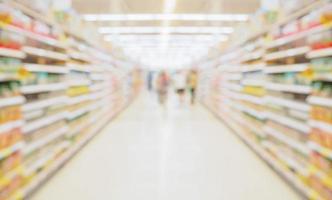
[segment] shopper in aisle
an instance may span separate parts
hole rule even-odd
[[[191,99],[191,104],[193,105],[195,104],[196,96],[196,92],[198,81],[198,74],[196,70],[195,69],[191,70],[188,74],[187,79],[188,88],[190,93]]]
[[[173,83],[175,88],[175,92],[177,93],[179,101],[180,106],[183,106],[185,102],[185,95],[187,83],[186,80],[186,76],[184,72],[185,71],[177,71],[174,76],[173,79]]]
[[[161,71],[158,76],[156,82],[158,96],[158,100],[161,105],[165,105],[166,103],[168,94],[169,78],[168,74],[164,71]]]
[[[148,71],[147,78],[147,88],[150,93],[153,89],[153,72],[152,71]]]

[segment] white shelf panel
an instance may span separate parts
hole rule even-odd
[[[79,72],[88,73],[92,72],[91,66],[89,65],[84,65],[74,64],[68,63],[67,66],[71,71],[75,71]]]
[[[37,160],[32,163],[28,166],[27,165],[24,171],[24,175],[28,177],[29,176],[37,170],[47,165],[47,163],[53,160],[57,154],[70,146],[70,143],[67,141],[63,141],[62,143],[58,144],[52,149]]]
[[[260,71],[264,69],[266,65],[263,63],[259,64],[245,65],[242,67],[242,72],[245,73]]]
[[[310,47],[306,46],[302,47],[300,47],[286,50],[272,53],[266,54],[264,58],[265,58],[266,61],[270,61],[274,60],[287,58],[297,56],[304,55],[308,52],[310,51]]]
[[[88,55],[78,52],[69,52],[70,57],[73,59],[79,60],[90,63],[92,61],[92,57],[91,59]]]
[[[87,94],[74,97],[70,97],[67,102],[70,105],[76,104],[92,100],[95,100],[103,97],[109,94],[109,92],[102,91],[98,92],[100,91],[93,93],[91,93]]]
[[[258,87],[262,87],[264,85],[264,81],[261,79],[243,79],[241,82],[242,85],[249,86]]]
[[[66,54],[60,53],[53,51],[51,51],[34,47],[28,46],[24,46],[22,49],[26,54],[35,56],[47,58],[62,61],[67,61],[68,57]]]
[[[23,150],[21,149],[24,147],[24,143],[23,142],[19,142],[7,148],[0,151],[0,159],[6,158],[7,157],[13,153],[17,151]]]
[[[232,118],[238,123],[243,125],[248,128],[255,134],[260,136],[261,137],[265,138],[266,136],[266,134],[262,131],[261,127],[259,127],[255,125],[249,121],[248,121],[241,116],[237,115],[232,115]]]
[[[52,124],[61,120],[64,120],[67,115],[68,115],[67,112],[62,112],[60,113],[54,114],[50,116],[43,117],[36,120],[27,124],[23,127],[23,133],[26,134],[27,134],[34,131]]]
[[[311,127],[321,129],[321,130],[332,134],[332,125],[322,121],[312,120],[311,121],[310,119],[309,124]]]
[[[233,83],[226,83],[221,86],[225,88],[226,88],[226,89],[238,92],[241,92],[243,88],[242,85],[237,84]]]
[[[2,29],[9,31],[19,34],[42,43],[59,48],[64,49],[68,48],[67,47],[67,45],[55,39],[37,34],[30,31],[25,30],[17,27],[7,24],[1,27],[4,28]]]
[[[68,97],[66,96],[59,96],[54,98],[42,100],[35,102],[30,103],[23,105],[22,110],[24,112],[28,112],[34,110],[36,110],[51,106],[61,104],[65,104],[67,101]]]
[[[97,131],[101,128],[110,120],[111,116],[111,115],[105,117],[101,119],[89,133],[76,143],[72,146],[60,157],[56,160],[45,170],[38,174],[37,175],[33,180],[20,191],[21,192],[23,197],[27,197],[41,184],[52,174],[58,170],[60,166],[64,164],[67,161],[77,152],[78,152],[81,147],[85,144],[96,134],[97,134]]]
[[[0,48],[0,56],[5,57],[10,57],[14,58],[23,59],[27,56],[26,55],[23,51],[19,50],[17,50],[6,48]]]
[[[284,116],[277,114],[269,112],[266,112],[266,114],[267,118],[278,123],[288,127],[299,131],[307,134],[308,133],[309,133],[311,129],[310,126],[305,123],[301,122],[286,116]]]
[[[84,79],[78,80],[72,79],[68,81],[67,82],[67,83],[69,87],[82,86],[90,86],[92,82],[90,80]]]
[[[237,81],[241,80],[243,76],[239,73],[237,74],[229,74],[224,78],[227,80]]]
[[[328,107],[332,107],[332,99],[330,98],[325,97],[313,96],[309,96],[307,99],[307,100],[310,104],[324,106]]]
[[[260,105],[264,105],[265,102],[263,98],[262,97],[258,97],[242,93],[229,92],[225,94],[227,95],[227,96],[232,98],[234,99],[247,101],[254,104]]]
[[[0,98],[0,108],[1,108],[14,105],[19,105],[24,103],[25,102],[25,98],[22,96],[14,96],[12,97]]]
[[[66,84],[62,83],[49,83],[51,84],[46,84],[32,85],[22,86],[21,88],[21,92],[24,94],[31,94],[36,93],[49,92],[54,91],[65,90],[67,88]]]
[[[294,186],[306,196],[306,197],[315,199],[319,200],[323,200],[321,199],[318,193],[312,190],[301,182],[295,175],[286,169],[286,168],[279,164],[277,160],[276,160],[263,149],[262,146],[255,143],[248,138],[246,136],[242,130],[238,125],[239,124],[232,121],[227,117],[230,113],[226,113],[224,114],[218,114],[219,117],[230,126],[239,137],[256,153],[265,161],[275,170],[284,177]],[[211,111],[214,112],[216,111]]]
[[[265,120],[266,119],[266,115],[265,112],[261,111],[258,111],[254,109],[247,107],[243,105],[237,104],[235,104],[231,106],[238,110],[248,114],[256,118],[261,120]]]
[[[264,99],[266,103],[274,104],[277,105],[285,107],[302,111],[309,112],[310,110],[310,105],[309,105],[305,103],[300,102],[286,99],[272,96],[266,96]]]
[[[313,150],[320,153],[322,155],[330,159],[332,159],[332,150],[331,150],[320,145],[316,143],[311,141],[311,142],[308,143],[308,147]]]
[[[309,155],[310,151],[310,149],[305,145],[307,144],[303,144],[287,136],[273,128],[268,126],[265,126],[263,130],[268,134],[276,138],[282,142],[297,150],[306,155]]]
[[[22,127],[24,125],[24,121],[20,120],[15,120],[17,121],[11,121],[0,125],[0,134],[5,133],[13,129]]]
[[[311,59],[315,58],[328,57],[332,56],[332,48],[327,48],[323,49],[315,50],[309,52],[307,55],[307,58]]]
[[[292,85],[286,84],[272,83],[270,82],[265,84],[265,88],[270,90],[286,92],[294,93],[305,94],[310,94],[311,92],[311,88],[310,86],[300,85]]]
[[[58,74],[65,74],[69,73],[69,70],[64,66],[45,65],[33,64],[31,64],[25,63],[24,66],[25,69],[30,72],[44,72]]]
[[[24,147],[23,152],[26,156],[27,155],[40,148],[41,148],[47,144],[53,141],[57,138],[61,137],[63,135],[68,131],[68,127],[65,126],[58,129],[51,133],[47,133],[49,134],[47,136],[40,139],[32,143],[27,144],[25,148]]]
[[[265,47],[268,49],[274,48],[287,44],[306,37],[316,33],[328,30],[331,28],[331,25],[322,25],[303,31],[295,34],[293,35],[288,36],[272,41],[267,45]]]
[[[271,66],[264,68],[264,73],[267,74],[285,73],[292,72],[301,72],[306,71],[309,67],[309,63],[305,63],[303,64],[285,65],[275,66]]]
[[[89,112],[93,110],[95,108],[91,105],[87,105],[89,106],[86,106],[82,108],[78,109],[74,111],[69,111],[69,112],[66,118],[68,120],[72,120],[79,116],[80,116]]]
[[[256,51],[248,54],[244,56],[241,60],[241,62],[246,62],[259,59],[262,58],[263,54],[264,56],[264,51],[260,50],[258,51]]]

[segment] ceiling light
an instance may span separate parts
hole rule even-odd
[[[170,35],[170,40],[195,41],[207,41],[214,40],[212,41],[221,40],[227,40],[229,36],[222,34],[197,34],[191,35],[177,34],[174,34]],[[110,41],[114,42],[119,41],[125,41],[132,42],[146,40],[158,40],[160,37],[160,35],[152,34],[146,35],[145,33],[144,35],[130,34],[121,35],[115,34],[108,34],[110,35],[105,35],[104,38],[106,41]]]
[[[159,34],[164,32],[164,27],[102,27],[98,29],[99,33],[106,34],[128,34],[132,33],[139,34],[153,34],[151,33]],[[213,34],[219,34],[223,33],[228,34],[232,33],[235,30],[231,27],[210,27],[212,26],[205,27],[201,27],[198,26],[194,27],[168,27],[168,31],[169,33],[190,34],[196,34],[200,33],[202,34],[206,33]]]
[[[89,14],[83,15],[84,20],[89,21],[161,21],[165,20],[174,21],[241,21],[246,21],[250,18],[248,14],[171,14],[170,12],[166,12],[163,14]],[[168,8],[165,7],[165,11],[172,9],[174,1],[167,5]]]

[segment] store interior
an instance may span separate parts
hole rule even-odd
[[[136,200],[294,200],[299,199],[322,200],[332,200],[332,65],[328,62],[332,57],[332,2],[328,0],[77,0],[2,0],[0,4],[0,200],[90,200],[95,199]]]

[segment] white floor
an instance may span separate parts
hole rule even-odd
[[[284,182],[221,123],[203,108],[199,106],[192,108],[178,108],[178,106],[169,106],[167,112],[152,102],[152,97],[144,96],[137,101],[124,113],[110,124],[37,193],[32,199],[37,200],[282,200],[295,200],[300,199]]]

